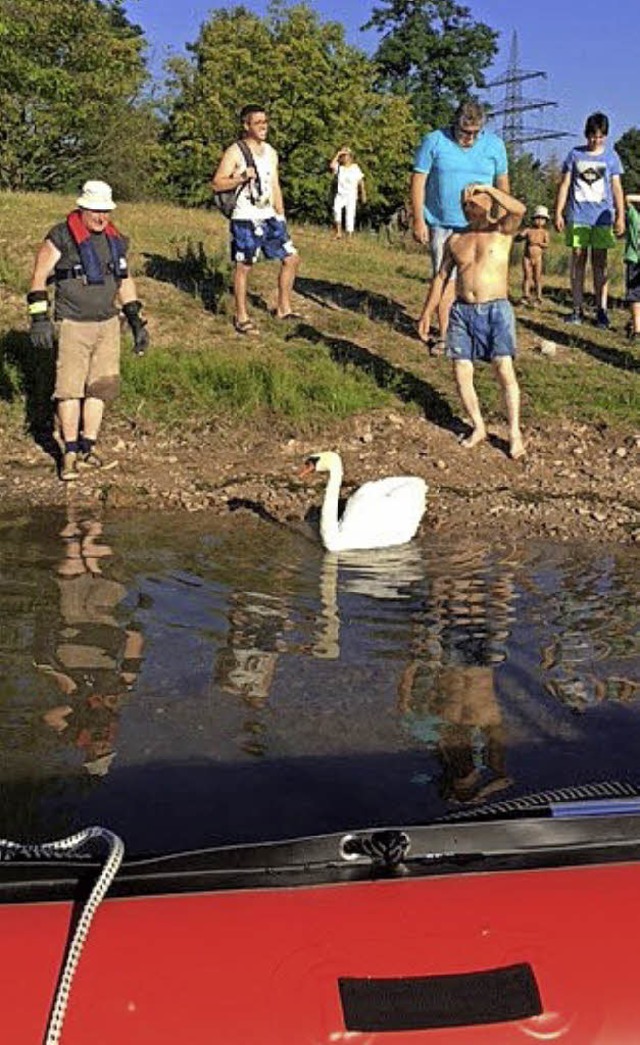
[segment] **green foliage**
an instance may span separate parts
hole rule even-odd
[[[422,128],[433,128],[447,124],[457,104],[477,88],[484,86],[483,72],[491,63],[497,52],[498,33],[482,22],[473,22],[469,8],[452,0],[384,0],[382,6],[374,7],[371,17],[362,29],[374,29],[383,36],[374,58],[378,65],[383,86],[410,98],[415,116]]]
[[[625,191],[631,193],[640,193],[640,129],[633,127],[626,131],[614,145],[623,163],[625,173],[623,178]]]
[[[527,221],[530,221],[533,210],[537,205],[546,205],[552,215],[557,186],[555,167],[546,165],[526,151],[516,156],[508,147],[509,161],[509,174],[512,194],[527,205],[528,211]]]
[[[299,219],[326,221],[331,190],[328,162],[339,145],[349,143],[366,175],[370,214],[384,217],[402,202],[406,191],[406,177],[417,132],[407,100],[375,91],[376,68],[365,54],[345,43],[343,26],[332,22],[322,23],[309,6],[302,4],[287,8],[272,5],[268,18],[261,18],[241,7],[216,11],[201,30],[198,40],[190,48],[194,60],[170,62],[170,85],[164,143],[167,154],[167,189],[169,196],[194,206],[210,199],[210,180],[222,153],[240,132],[238,113],[245,103],[264,104],[271,121],[270,139],[280,155],[281,178],[288,214]]]
[[[0,110],[3,116],[0,138],[0,187],[15,190],[70,190],[89,177],[107,178],[120,196],[139,194],[142,182],[148,179],[158,125],[148,105],[140,104],[141,94],[147,76],[143,56],[145,44],[140,29],[127,21],[123,0],[56,0],[48,4],[38,0],[0,0]]]

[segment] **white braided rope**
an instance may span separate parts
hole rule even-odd
[[[57,1045],[60,1041],[71,988],[92,921],[99,906],[117,874],[124,855],[124,844],[118,836],[103,827],[89,827],[69,837],[49,842],[31,845],[0,839],[0,859],[24,859],[43,860],[70,855],[88,855],[81,852],[90,843],[96,840],[107,843],[108,849],[105,861],[88,897],[82,907],[81,913],[68,948],[64,965],[57,987],[50,1013],[44,1045]]]

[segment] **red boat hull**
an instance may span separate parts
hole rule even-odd
[[[344,1042],[377,1045],[499,1045],[503,1043],[560,1042],[564,1045],[636,1045],[640,1038],[640,994],[637,983],[637,949],[640,938],[640,863],[623,863],[600,866],[403,879],[321,886],[108,900],[99,908],[74,982],[63,1037],[64,1045],[327,1045]],[[542,1015],[481,1025],[405,1031],[347,1031],[337,982],[342,978],[403,978],[457,975],[507,967],[519,963],[530,964],[542,1003]],[[71,905],[67,903],[7,904],[0,907],[2,1040],[13,1045],[41,1043],[68,933]]]

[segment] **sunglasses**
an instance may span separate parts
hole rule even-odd
[[[466,128],[459,125],[456,125],[455,129],[458,136],[474,138],[478,136],[480,132],[481,128]]]

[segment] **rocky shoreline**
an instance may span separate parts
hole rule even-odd
[[[527,455],[521,462],[508,459],[504,431],[491,430],[488,442],[470,451],[460,446],[454,432],[413,415],[385,411],[348,420],[313,438],[263,424],[240,426],[226,422],[198,431],[166,433],[124,421],[106,421],[101,449],[105,467],[66,484],[58,480],[52,445],[42,448],[27,434],[4,432],[0,437],[3,463],[0,470],[5,509],[65,506],[70,501],[104,512],[120,510],[211,512],[220,515],[242,510],[295,528],[304,526],[322,501],[322,479],[307,484],[297,476],[304,459],[310,452],[332,448],[341,451],[345,467],[344,495],[365,480],[396,474],[419,474],[429,483],[428,507],[421,531],[481,536],[492,541],[535,538],[640,545],[640,435],[568,422],[526,430]]]

